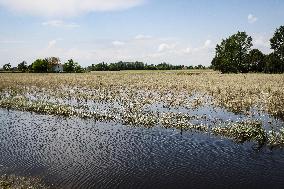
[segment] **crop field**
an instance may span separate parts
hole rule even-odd
[[[229,138],[241,143],[248,141],[254,142],[260,146],[266,145],[270,147],[280,147],[284,145],[284,74],[271,75],[265,74],[222,74],[212,71],[134,71],[130,72],[122,71],[120,72],[96,72],[80,74],[22,74],[4,73],[0,74],[0,108],[32,112],[40,114],[68,117],[77,117],[83,119],[106,122],[111,121],[134,127],[160,127],[180,130],[180,132],[199,132]]]

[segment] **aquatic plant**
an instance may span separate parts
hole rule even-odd
[[[47,189],[50,187],[45,186],[39,178],[33,177],[24,177],[13,175],[3,175],[1,176],[0,177],[0,188],[3,189]]]
[[[272,130],[268,132],[268,142],[269,146],[274,147],[283,146],[284,144],[284,129],[283,127],[278,131],[276,131]]]
[[[163,127],[168,128],[176,128],[182,130],[180,131],[186,130],[201,131],[205,132],[208,131],[208,126],[200,124],[193,124],[189,121],[196,118],[197,117],[186,114],[180,113],[175,113],[171,112],[169,113],[163,113],[161,116],[160,123]]]
[[[248,121],[247,122],[233,123],[229,123],[224,126],[219,126],[212,128],[212,133],[216,135],[219,135],[227,137],[232,138],[239,143],[242,143],[248,141],[256,141],[258,144],[263,145],[267,142],[267,138],[265,130],[262,128],[262,124],[258,122],[254,122]]]

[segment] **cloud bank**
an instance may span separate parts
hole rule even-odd
[[[9,9],[13,11],[21,12],[35,15],[51,17],[60,16],[66,17],[75,16],[82,14],[84,14],[95,11],[110,11],[127,9],[133,7],[143,4],[145,0],[0,0],[0,5]]]

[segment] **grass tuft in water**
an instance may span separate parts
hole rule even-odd
[[[273,147],[277,147],[284,146],[284,128],[282,128],[278,131],[276,131],[272,130],[268,132],[268,142],[269,146]]]
[[[232,138],[233,139],[237,142],[239,143],[243,143],[247,141],[252,141],[256,142],[260,145],[264,145],[267,141],[267,136],[265,131],[263,128],[261,123],[257,122],[242,122],[238,123],[232,123],[225,126],[218,126],[214,128],[212,128],[212,133],[215,135],[220,135],[226,137]]]

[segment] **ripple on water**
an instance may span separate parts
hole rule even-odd
[[[23,175],[33,175],[42,176],[46,182],[61,188],[188,188],[218,188],[222,187],[239,188],[265,188],[269,187],[277,188],[283,185],[284,163],[284,150],[271,151],[267,149],[255,151],[250,143],[239,145],[227,140],[203,134],[186,132],[182,135],[177,130],[158,128],[159,127],[149,129],[129,127],[113,123],[97,123],[91,120],[67,119],[44,115],[40,115],[23,112],[0,110],[0,142],[0,174],[7,173],[15,173]]]

